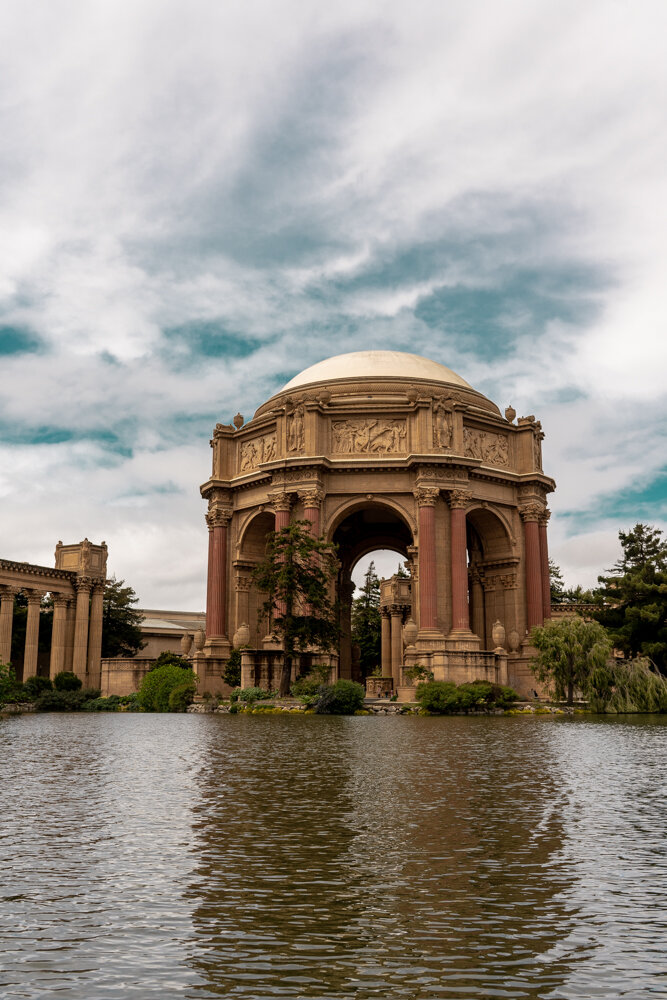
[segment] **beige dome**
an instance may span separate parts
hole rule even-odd
[[[339,355],[324,360],[306,369],[289,381],[280,392],[301,388],[310,384],[348,379],[371,378],[395,378],[405,380],[419,379],[431,382],[438,382],[470,389],[469,384],[457,374],[442,364],[418,355],[398,351],[368,350]]]

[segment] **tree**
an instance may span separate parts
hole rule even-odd
[[[131,657],[144,647],[140,625],[143,620],[142,614],[133,607],[138,601],[135,591],[122,580],[118,581],[113,577],[106,581],[103,602],[102,657]]]
[[[189,704],[196,689],[196,677],[192,670],[183,668],[172,663],[166,663],[160,667],[149,672],[143,679],[137,698],[140,707],[143,711],[154,712],[183,711],[185,705]],[[170,705],[170,696],[177,688],[176,705],[173,698]]]
[[[268,596],[261,609],[271,619],[271,631],[283,641],[284,653],[279,693],[282,697],[289,693],[292,665],[295,653],[313,647],[325,652],[333,648],[340,632],[336,622],[336,610],[329,597],[330,584],[337,572],[338,564],[334,546],[311,535],[309,521],[294,521],[284,528],[269,534],[265,559],[252,573],[257,588]]]
[[[667,674],[667,545],[661,540],[662,532],[650,526],[639,523],[629,532],[618,532],[623,554],[608,576],[600,576],[602,605],[593,617],[607,630],[612,644],[628,657],[647,656],[663,674]]]
[[[544,626],[534,628],[531,633],[531,643],[539,653],[530,666],[535,676],[549,687],[553,696],[559,699],[566,698],[568,706],[573,704],[575,687],[585,692],[593,671],[605,665],[612,654],[611,645],[603,628],[596,622],[588,622],[576,616],[558,621],[548,621]]]
[[[381,662],[381,618],[379,609],[380,601],[380,582],[375,570],[375,565],[372,560],[365,574],[364,581],[359,594],[353,601],[351,617],[352,633],[352,641],[360,646],[360,664],[363,677],[367,676]]]
[[[549,559],[550,591],[550,599],[551,603],[556,604],[561,603],[563,599],[564,589],[564,583],[560,567],[551,559]]]
[[[187,670],[191,668],[192,664],[188,659],[172,651],[164,650],[158,656],[154,664],[150,669],[153,670],[165,665],[172,665]]]

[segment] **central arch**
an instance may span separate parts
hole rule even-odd
[[[410,562],[414,544],[414,535],[407,518],[394,505],[373,499],[366,499],[352,503],[336,515],[329,529],[328,540],[336,544],[340,565],[336,586],[336,594],[340,611],[339,671],[342,678],[361,679],[358,665],[353,657],[351,633],[351,614],[354,589],[352,574],[355,564],[365,555],[379,549],[390,549]]]

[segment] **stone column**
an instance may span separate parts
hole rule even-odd
[[[465,490],[452,490],[449,495],[450,513],[452,612],[452,633],[470,633],[468,597],[467,540],[465,509],[471,498],[471,494]]]
[[[213,504],[206,517],[210,532],[209,541],[209,560],[207,590],[207,609],[206,632],[207,638],[214,637],[226,638],[226,629],[228,562],[227,554],[228,542],[228,528],[232,514],[231,509]]]
[[[540,518],[539,525],[542,589],[543,616],[545,620],[551,618],[550,578],[547,535],[547,527],[550,516],[550,512],[546,509]]]
[[[419,576],[420,580],[419,591],[419,630],[437,630],[437,578],[435,528],[435,507],[440,492],[438,488],[430,487],[418,487],[414,492],[419,510]]]
[[[52,595],[54,608],[53,617],[53,624],[49,673],[51,680],[59,673],[65,669],[65,657],[67,634],[67,612],[69,601],[65,595],[55,593]]]
[[[0,663],[7,664],[11,662],[11,646],[13,623],[14,599],[18,589],[10,586],[2,586],[0,589]]]
[[[388,676],[392,674],[391,665],[392,660],[391,649],[391,622],[389,609],[385,607],[380,608],[381,620],[381,664],[383,676]]]
[[[540,504],[531,502],[520,505],[519,509],[524,525],[526,592],[526,624],[529,632],[534,626],[543,625],[543,606],[542,573],[539,532],[539,520],[543,512],[543,508]]]
[[[72,670],[80,678],[85,686],[87,681],[86,671],[87,667],[90,592],[92,584],[91,578],[79,577],[73,582],[77,591],[75,619],[73,661]]]
[[[103,614],[104,583],[98,581],[93,586],[91,600],[87,666],[89,683],[89,687],[100,687],[101,681],[101,658]]]
[[[289,526],[290,521],[291,499],[291,495],[286,492],[281,492],[272,496],[272,502],[275,513],[275,531],[278,532]],[[283,616],[286,612],[285,603],[277,600],[276,605],[275,613],[277,617]]]
[[[324,494],[318,489],[299,491],[299,496],[304,505],[304,519],[310,522],[310,527],[311,533],[315,538],[319,538],[320,534],[320,509]]]
[[[28,603],[26,631],[24,654],[23,677],[24,682],[28,677],[37,675],[40,612],[42,593],[34,589],[24,590]]]
[[[479,570],[475,568],[472,573],[472,631],[479,637],[480,641],[483,645],[482,648],[486,648],[486,624],[485,605],[483,583],[483,579]]]
[[[391,619],[391,672],[393,679],[393,686],[395,690],[400,683],[401,677],[401,670],[403,654],[402,633],[402,626],[403,610],[401,606],[396,605],[392,605],[390,609]]]

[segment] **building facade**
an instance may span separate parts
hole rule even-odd
[[[313,533],[337,544],[340,566],[335,592],[341,608],[341,642],[331,662],[333,676],[353,677],[350,619],[353,567],[361,557],[377,549],[392,549],[404,557],[410,569],[410,628],[403,600],[389,606],[387,636],[392,676],[400,687],[400,666],[420,662],[438,678],[460,681],[481,677],[513,684],[525,692],[535,685],[528,668],[528,632],[550,615],[546,499],[556,484],[542,471],[542,428],[533,415],[519,418],[509,406],[504,412],[450,369],[431,360],[400,352],[366,351],[331,358],[304,371],[261,406],[247,424],[239,414],[232,425],[216,424],[212,441],[212,473],[200,489],[208,505],[206,517],[209,532],[205,685],[214,690],[232,646],[244,645],[244,682],[270,683],[281,652],[261,611],[263,597],[253,585],[252,571],[264,556],[267,534],[295,518],[309,522]]]

